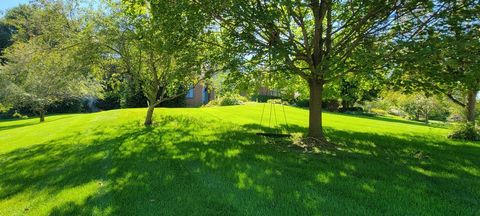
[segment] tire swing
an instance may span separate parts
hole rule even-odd
[[[289,132],[289,130],[286,116],[285,107],[283,103],[281,103],[281,107],[283,112],[285,124],[286,133],[282,133],[282,129],[278,123],[276,107],[277,103],[270,101],[272,102],[265,102],[263,106],[262,113],[260,121],[260,126],[262,126],[264,118],[265,112],[265,111],[267,104],[270,104],[270,109],[268,121],[268,128],[273,130],[271,131],[273,132],[264,132],[256,133],[256,136],[257,135],[269,138],[289,138],[292,136]],[[274,116],[273,120],[272,118],[272,113]]]

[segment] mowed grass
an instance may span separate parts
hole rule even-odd
[[[324,114],[326,135],[339,147],[335,150],[323,150],[318,153],[306,153],[283,142],[275,142],[255,135],[256,131],[269,131],[267,124],[259,125],[263,104],[251,104],[243,106],[181,109],[155,109],[155,127],[145,128],[142,124],[146,109],[126,109],[87,114],[48,116],[45,123],[39,124],[37,119],[10,121],[0,121],[0,215],[236,215],[480,215],[480,143],[453,141],[446,139],[449,129],[425,126],[420,123],[394,119],[354,116],[328,113]],[[289,129],[293,134],[306,132],[308,110],[286,107]],[[278,120],[283,124],[283,112],[277,107]]]

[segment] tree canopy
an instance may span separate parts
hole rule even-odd
[[[475,108],[478,91],[480,90],[480,18],[477,14],[480,14],[480,2],[475,0],[461,1],[445,1],[433,1],[432,20],[428,22],[424,21],[426,28],[421,34],[408,40],[401,38],[395,42],[395,49],[399,51],[395,54],[392,78],[400,88],[406,91],[421,91],[431,94],[441,93],[447,96],[454,102],[466,110],[467,121],[471,124],[475,124]]]
[[[62,2],[46,2],[30,6],[22,6],[12,11],[7,14],[6,21],[15,27],[14,35],[15,43],[6,49],[5,56],[9,63],[0,68],[0,75],[3,79],[3,101],[18,106],[27,106],[40,115],[42,121],[44,120],[45,108],[52,103],[68,98],[73,98],[90,95],[98,95],[100,87],[96,81],[93,72],[95,66],[92,61],[93,58],[88,51],[88,37],[83,37],[85,33],[81,27],[82,23],[68,17],[67,8]],[[34,31],[29,28],[30,21],[34,21]],[[18,18],[17,14],[22,14],[23,19]]]
[[[224,9],[217,13],[217,20],[222,29],[224,42],[232,56],[233,62],[246,70],[255,66],[266,68],[273,73],[293,74],[302,77],[309,85],[310,99],[309,136],[321,141],[325,140],[322,127],[322,96],[325,84],[342,77],[349,73],[356,73],[375,70],[378,65],[377,60],[381,58],[381,51],[377,46],[387,37],[392,37],[397,26],[402,24],[402,20],[409,12],[425,6],[423,2],[413,1],[340,1],[324,0],[300,1],[227,1],[223,3]]]

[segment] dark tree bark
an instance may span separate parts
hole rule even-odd
[[[40,123],[41,122],[45,122],[45,111],[43,110],[39,110]]]
[[[474,125],[475,125],[476,117],[476,100],[478,91],[474,90],[468,92],[468,95],[466,107],[466,111],[467,117],[466,115],[467,123]]]
[[[153,121],[154,120],[152,120],[155,107],[155,105],[154,104],[149,102],[149,104],[148,108],[147,113],[144,124],[146,126],[151,126]]]
[[[344,112],[348,110],[349,110],[350,106],[349,108],[349,104],[347,100],[342,99],[342,111]]]
[[[309,82],[310,93],[309,106],[309,130],[308,135],[309,137],[317,139],[321,141],[326,141],[323,133],[322,108],[322,100],[323,86],[323,82],[319,81],[316,79],[311,79]]]

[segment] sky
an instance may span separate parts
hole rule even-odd
[[[0,11],[4,12],[6,10],[19,5],[20,4],[28,3],[30,1],[28,0],[0,0]]]

